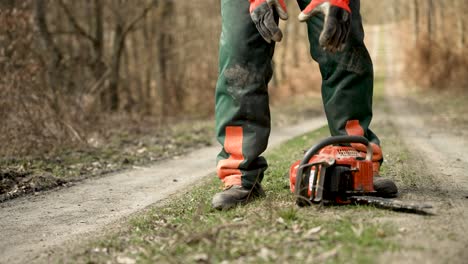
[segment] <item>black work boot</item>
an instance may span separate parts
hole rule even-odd
[[[221,192],[215,194],[212,200],[212,207],[218,210],[227,210],[232,208],[240,204],[245,204],[249,202],[258,197],[264,196],[265,194],[260,184],[257,183],[253,188],[248,189],[238,185],[235,185],[228,187]]]
[[[382,176],[374,176],[373,185],[374,183],[374,189],[377,193],[376,195],[380,197],[387,198],[393,198],[397,197],[398,193],[398,189],[395,183],[391,180],[387,178],[383,178]]]

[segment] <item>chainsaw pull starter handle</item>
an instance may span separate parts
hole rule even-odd
[[[309,149],[305,154],[303,158],[300,163],[300,166],[305,165],[309,162],[313,155],[317,154],[320,150],[329,145],[339,144],[343,144],[358,143],[365,145],[367,147],[366,160],[372,161],[373,151],[372,147],[368,140],[364,137],[360,136],[332,136],[334,137],[329,137],[321,141]]]

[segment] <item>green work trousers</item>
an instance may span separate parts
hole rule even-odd
[[[226,186],[241,185],[246,188],[252,188],[254,184],[262,181],[267,165],[265,158],[261,156],[267,147],[270,130],[270,119],[268,85],[273,73],[272,66],[272,59],[275,43],[268,44],[258,32],[250,17],[248,0],[221,0],[222,24],[219,57],[219,77],[216,88],[216,103],[215,110],[217,139],[223,147],[217,158],[217,174]],[[310,51],[313,59],[319,63],[322,79],[322,97],[331,135],[363,135],[373,143],[376,164],[382,160],[378,137],[369,129],[372,116],[373,68],[371,59],[363,41],[364,34],[360,12],[360,0],[350,0],[350,6],[352,13],[352,26],[346,47],[342,52],[333,54],[325,51],[319,46],[319,36],[323,26],[323,16],[312,17],[307,23]],[[298,0],[299,8],[304,9],[311,0]]]

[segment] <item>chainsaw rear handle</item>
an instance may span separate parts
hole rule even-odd
[[[358,143],[365,145],[367,148],[366,160],[372,161],[373,151],[372,147],[368,140],[364,137],[360,136],[332,136],[334,137],[329,137],[321,141],[309,149],[305,154],[301,161],[300,166],[306,165],[312,157],[313,155],[317,154],[320,150],[329,145],[339,144],[343,144]]]

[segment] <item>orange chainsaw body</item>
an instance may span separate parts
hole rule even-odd
[[[366,138],[358,136],[334,136],[323,139],[318,142],[305,152],[303,158],[292,165],[289,172],[290,184],[290,189],[294,193],[297,206],[308,206],[314,204],[332,205],[355,204],[374,205],[378,207],[398,211],[409,212],[421,214],[428,214],[427,209],[432,208],[431,205],[416,203],[405,203],[381,197],[377,197],[378,193],[374,190],[373,173],[373,164],[372,160],[373,152],[372,146]],[[366,152],[361,152],[350,146],[352,143],[363,144],[366,148]]]
[[[307,168],[311,172],[307,172],[304,177],[309,177],[308,182],[307,199],[317,195],[312,193],[320,188],[328,188],[335,189],[333,194],[329,193],[327,200],[340,204],[345,204],[349,203],[346,198],[347,195],[362,195],[369,194],[374,192],[373,183],[373,165],[371,160],[365,159],[366,153],[360,152],[352,147],[342,146],[326,146],[320,150],[317,154],[313,155],[308,162]],[[301,160],[299,160],[290,167],[289,178],[290,176],[290,188],[293,193],[296,193],[296,179]],[[324,186],[318,188],[314,188],[313,184],[321,181],[315,177],[325,177],[332,178],[338,178],[339,183],[331,183],[331,178],[323,182]],[[328,170],[324,173],[321,173],[321,170]],[[312,164],[318,164],[313,166],[308,166]],[[336,185],[336,187],[332,187],[329,185]]]

